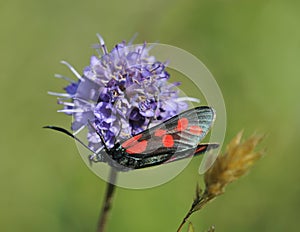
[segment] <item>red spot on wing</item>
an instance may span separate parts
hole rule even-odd
[[[166,130],[161,129],[157,129],[154,134],[155,136],[160,137],[166,134]]]
[[[138,134],[140,135],[137,135],[133,137],[122,143],[122,147],[127,148],[127,147],[134,146],[142,136],[142,134]]]
[[[172,135],[164,135],[162,139],[162,144],[163,142],[164,147],[173,147],[174,143],[174,140]]]
[[[129,148],[126,149],[126,152],[130,154],[138,154],[144,152],[146,150],[148,142],[145,140],[143,140],[143,141],[135,143],[134,145]]]
[[[201,146],[197,148],[195,152],[196,153],[200,152],[207,149],[207,145],[202,145],[204,146],[199,145]]]
[[[191,126],[189,129],[190,132],[195,135],[201,135],[203,132],[202,128],[198,126]]]
[[[188,126],[188,119],[186,118],[180,118],[178,121],[177,130],[180,131],[186,130]]]

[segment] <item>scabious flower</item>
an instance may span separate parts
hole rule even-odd
[[[98,35],[100,43],[96,48],[100,56],[91,56],[89,66],[85,67],[81,76],[70,64],[64,61],[62,63],[68,66],[69,68],[77,78],[77,82],[61,75],[56,75],[56,77],[66,79],[69,83],[64,89],[65,93],[58,93],[50,92],[50,94],[60,97],[57,102],[65,107],[59,111],[73,116],[72,130],[75,134],[85,128],[88,128],[87,138],[91,149],[96,152],[101,150],[103,146],[99,137],[95,131],[96,128],[103,136],[108,148],[112,148],[117,141],[124,140],[187,109],[188,105],[185,98],[180,98],[177,86],[181,84],[177,82],[169,83],[170,74],[166,70],[166,63],[158,61],[153,56],[149,55],[150,48],[146,46],[146,42],[142,45],[133,45],[122,42],[118,44],[109,52],[101,36]],[[94,124],[95,129],[89,125],[89,121]]]

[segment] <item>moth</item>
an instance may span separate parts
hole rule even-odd
[[[97,154],[92,151],[94,154],[89,156],[91,163],[105,162],[114,167],[122,170],[139,169],[159,165],[176,161],[193,156],[196,156],[204,153],[212,149],[218,148],[220,144],[214,143],[200,143],[208,133],[215,120],[216,114],[213,108],[206,106],[200,106],[183,112],[155,126],[141,132],[126,140],[116,142],[112,148],[107,148],[103,135],[99,131],[94,128],[105,148]],[[64,133],[72,137],[89,149],[88,147],[75,136],[73,134],[62,128],[54,126],[46,126],[45,128],[56,130]]]

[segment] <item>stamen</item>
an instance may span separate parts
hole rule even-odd
[[[61,109],[63,110],[59,110],[56,112],[70,113],[82,113],[86,111],[82,109]]]
[[[100,50],[101,46],[97,43],[98,44],[93,44],[91,47],[97,51],[95,52],[97,52],[99,57],[103,56],[102,55],[102,52]]]
[[[123,61],[121,56],[120,54],[119,47],[118,45],[115,46],[118,56],[118,58],[121,60],[119,61]],[[124,66],[124,64],[123,66],[124,63],[124,61],[123,64],[119,64],[121,65],[118,67],[116,68],[119,68],[120,70],[125,67]],[[126,59],[126,63],[129,63],[127,61]]]
[[[108,54],[108,52],[104,41],[100,34],[97,33],[96,35],[98,38],[102,49],[104,54]]]
[[[68,98],[72,98],[72,96],[70,94],[66,93],[60,93],[48,91],[48,94],[51,95],[55,96]]]
[[[65,61],[61,61],[60,63],[66,65],[71,71],[79,80],[84,81],[84,80],[81,76],[75,69],[74,67],[69,64],[69,63]]]
[[[148,46],[147,48],[149,52],[155,45],[156,47],[156,43],[158,43],[159,42],[157,41],[149,45]],[[145,41],[145,43],[146,43],[146,42]]]
[[[135,40],[138,35],[138,33],[135,33],[128,43],[128,45],[132,45],[133,41]]]
[[[88,101],[81,98],[75,97],[74,96],[73,100],[77,100],[83,103],[87,104],[91,106],[94,106],[95,103],[92,103]]]
[[[79,129],[74,132],[73,131],[73,135],[76,135],[86,127],[86,125],[83,125],[83,126],[79,128]]]
[[[174,99],[175,102],[188,101],[199,103],[200,103],[200,100],[196,98],[188,97],[182,97]]]
[[[161,67],[162,67],[162,64],[158,64],[160,65],[156,65],[158,66],[150,70],[151,73]]]
[[[77,83],[75,81],[70,78],[67,77],[60,74],[55,74],[54,77],[56,78],[63,79],[71,83]]]
[[[181,85],[181,82],[172,82],[174,83],[170,83],[168,87],[168,89],[170,89]]]
[[[145,41],[142,47],[143,48],[138,51],[139,54],[138,59],[140,59],[142,55],[142,53],[143,53],[146,46],[146,42]]]
[[[71,102],[67,102],[61,101],[59,98],[58,100],[58,104],[61,104],[62,105],[74,107],[75,105],[75,104]]]

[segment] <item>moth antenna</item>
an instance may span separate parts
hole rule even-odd
[[[90,125],[97,135],[99,136],[102,143],[106,152],[108,153],[109,151],[109,149],[106,145],[104,137],[101,132],[97,130],[90,120],[88,120],[89,125]]]
[[[95,151],[94,151],[85,144],[77,137],[67,130],[63,128],[55,126],[44,126],[43,128],[55,130],[63,133],[74,139],[78,142],[83,146],[93,153],[94,155],[95,153]]]

